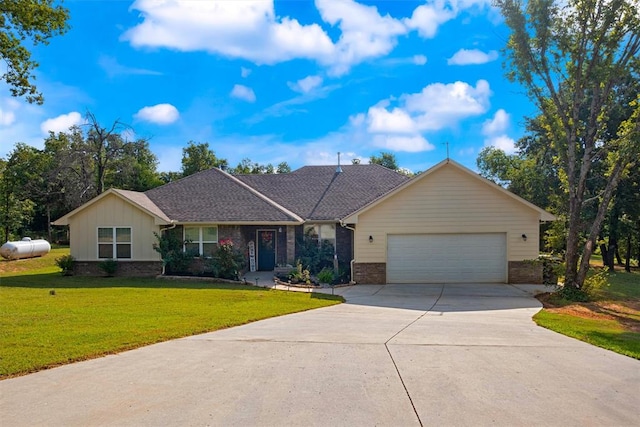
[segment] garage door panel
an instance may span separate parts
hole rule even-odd
[[[506,235],[502,233],[484,233],[482,234],[431,234],[409,235],[389,235],[387,241],[388,254],[387,259],[387,282],[392,283],[463,283],[476,282],[481,283],[506,282]]]

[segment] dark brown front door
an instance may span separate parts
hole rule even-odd
[[[271,271],[275,269],[276,249],[276,234],[275,230],[258,230],[258,237],[257,253],[258,259],[258,271]]]

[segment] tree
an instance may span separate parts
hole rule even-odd
[[[187,147],[183,148],[182,167],[182,175],[185,177],[200,171],[206,170],[215,167],[227,167],[228,164],[226,159],[221,159],[217,158],[214,152],[209,147],[209,143],[201,143],[197,144],[193,141],[189,141]]]
[[[522,84],[542,114],[544,128],[557,154],[561,182],[566,195],[568,217],[567,236],[565,287],[581,289],[587,276],[591,256],[610,202],[619,181],[637,161],[640,151],[638,134],[640,130],[640,55],[640,17],[637,2],[632,0],[568,0],[564,2],[549,0],[534,0],[524,3],[518,0],[496,0],[495,4],[500,8],[512,32],[505,50],[509,69],[507,77]],[[586,198],[588,186],[598,171],[602,171],[604,184],[598,195],[593,198]],[[589,223],[583,222],[583,214],[593,204],[595,213],[593,221]],[[608,126],[611,113],[621,114],[619,123],[613,130]],[[584,243],[580,239],[584,231],[586,236]]]
[[[286,161],[282,161],[284,162],[279,163],[276,170],[276,173],[281,174],[285,173],[289,173],[291,172],[291,168]]]
[[[371,155],[369,161],[373,164],[378,164],[393,170],[398,170],[399,168],[395,155],[391,153],[387,152],[380,152],[380,156]]]
[[[33,81],[35,77],[32,73],[39,64],[31,58],[31,54],[28,48],[41,44],[47,45],[50,38],[56,35],[63,34],[69,29],[67,22],[69,18],[68,10],[60,6],[54,6],[52,0],[0,0],[0,57],[6,64],[6,71],[0,76],[0,80],[4,80],[8,84],[11,94],[16,97],[24,96],[29,103],[42,104],[44,100],[43,95],[37,89]]]

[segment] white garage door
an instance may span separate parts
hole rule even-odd
[[[389,235],[387,242],[388,249],[387,258],[387,283],[493,283],[506,282],[506,236],[503,232],[490,234],[435,234],[413,235]]]

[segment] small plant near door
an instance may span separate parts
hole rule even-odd
[[[298,283],[311,284],[311,278],[310,271],[304,268],[299,259],[295,268],[290,272],[289,276],[291,283],[296,284]]]
[[[239,271],[245,267],[245,259],[243,253],[235,248],[232,239],[221,239],[218,244],[218,248],[211,261],[211,268],[214,276],[220,278],[237,280],[239,275]]]

